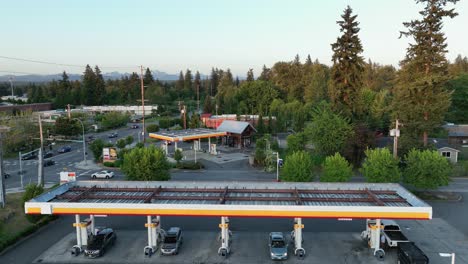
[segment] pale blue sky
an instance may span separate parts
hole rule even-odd
[[[380,63],[397,65],[404,55],[408,44],[408,39],[398,39],[399,30],[403,30],[402,22],[417,18],[422,5],[418,5],[412,0],[335,0],[323,1],[301,0],[271,0],[267,1],[243,0],[232,1],[214,0],[184,1],[179,0],[117,1],[82,0],[78,1],[46,0],[17,0],[13,1],[1,0],[0,30],[2,37],[0,43],[0,55],[69,64],[98,64],[104,72],[116,71],[125,72],[136,71],[137,67],[127,68],[111,68],[109,67],[141,65],[169,73],[176,73],[187,68],[209,74],[211,67],[230,68],[235,75],[244,76],[249,68],[253,68],[257,77],[263,64],[269,66],[278,61],[290,61],[298,53],[303,61],[308,54],[329,65],[332,54],[330,44],[335,41],[340,32],[336,23],[348,3],[358,15],[361,29],[360,36],[364,49],[364,57]],[[458,53],[468,57],[467,31],[468,21],[468,1],[462,0],[455,7],[459,16],[451,20],[446,20],[444,30],[448,39],[449,59],[453,60]],[[47,65],[11,61],[0,58],[0,71],[13,71],[33,73],[82,72],[84,68]]]

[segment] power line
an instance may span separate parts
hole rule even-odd
[[[74,67],[84,68],[87,65],[68,64],[52,62],[39,60],[35,60],[22,58],[13,57],[5,56],[0,55],[1,60],[2,59],[13,60],[18,61],[35,63],[51,65],[59,66]],[[124,69],[135,68],[140,67],[137,65],[133,65],[135,66],[100,66],[103,68]]]

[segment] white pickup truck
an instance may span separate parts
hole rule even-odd
[[[401,231],[400,227],[395,221],[391,220],[382,220],[381,223],[383,226],[383,230],[381,230],[381,234],[385,237],[385,242],[384,244],[389,247],[397,247],[399,242],[400,243],[405,243],[410,241],[406,238],[406,237]]]

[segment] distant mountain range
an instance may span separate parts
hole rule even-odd
[[[60,80],[62,73],[57,74],[41,75],[13,75],[14,82],[49,82],[53,80]],[[173,81],[178,79],[178,74],[170,74],[163,72],[155,70],[156,71],[152,71],[154,78],[163,81]],[[104,79],[119,79],[123,76],[128,76],[131,74],[129,73],[109,72],[111,73],[103,73]],[[72,74],[68,74],[70,80],[73,81],[77,80],[81,80],[82,74]],[[11,75],[4,75],[0,77],[0,82],[9,82]],[[201,75],[202,79],[206,77],[205,75]]]

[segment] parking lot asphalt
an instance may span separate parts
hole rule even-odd
[[[117,241],[114,247],[108,250],[103,257],[95,259],[89,259],[82,254],[78,256],[71,255],[70,249],[75,243],[75,234],[71,233],[62,239],[36,259],[33,263],[178,263],[182,264],[237,263],[272,263],[269,257],[268,233],[262,232],[233,232],[232,251],[228,258],[220,257],[217,253],[220,243],[217,232],[184,232],[184,242],[178,255],[170,256],[160,256],[159,250],[150,258],[144,256],[143,249],[146,244],[147,232],[141,231],[117,231]],[[305,232],[304,237],[304,245],[307,255],[305,259],[298,259],[293,254],[293,244],[289,244],[288,251],[289,256],[288,260],[274,262],[279,263],[350,263],[396,263],[396,251],[389,251],[384,262],[377,260],[370,249],[366,248],[366,244],[360,237],[359,233],[311,233]]]

